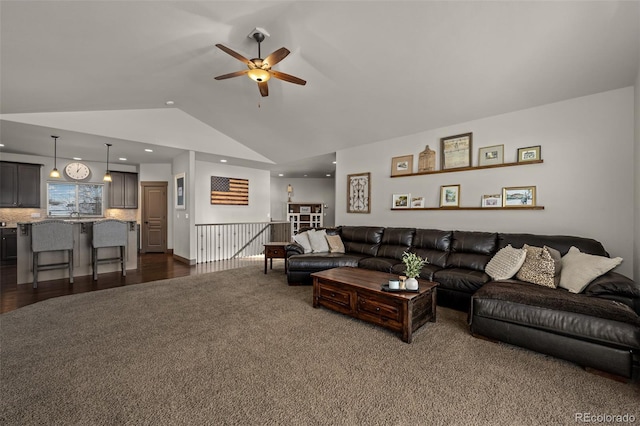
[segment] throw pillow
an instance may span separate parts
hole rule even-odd
[[[313,253],[324,253],[329,252],[329,246],[327,242],[326,235],[326,230],[322,230],[318,231],[313,230],[311,231],[307,231],[309,239]]]
[[[526,257],[522,266],[516,275],[516,279],[552,288],[556,288],[558,286],[562,264],[561,254],[555,249],[545,246],[542,248],[529,246],[525,244],[523,248],[526,250]]]
[[[583,253],[577,248],[572,246],[562,259],[562,269],[559,286],[573,293],[581,293],[591,281],[609,271],[622,263],[623,259],[619,257],[611,258]]]
[[[293,236],[294,241],[303,247],[304,251],[304,253],[310,253],[313,251],[310,242],[307,231]]]
[[[327,235],[326,238],[331,253],[345,253],[345,248],[340,236],[338,235]]]
[[[494,280],[504,280],[512,278],[519,271],[525,260],[527,252],[523,249],[515,249],[510,244],[498,251],[488,263],[484,271]]]

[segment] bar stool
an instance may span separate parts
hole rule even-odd
[[[126,276],[126,248],[128,235],[126,222],[114,219],[107,219],[93,223],[92,250],[92,259],[93,279],[97,281],[98,267],[98,263],[106,263],[115,261],[119,261],[121,265],[122,276]],[[98,256],[98,248],[119,247],[119,256],[115,257],[105,258],[100,259]]]
[[[74,244],[73,231],[73,224],[58,220],[47,220],[31,224],[31,246],[33,257],[33,288],[37,288],[38,276],[39,271],[65,268],[69,268],[69,282],[73,284],[73,248]],[[39,254],[48,251],[68,251],[68,260],[64,262],[44,264],[39,264]]]

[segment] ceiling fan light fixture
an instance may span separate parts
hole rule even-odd
[[[259,83],[268,81],[271,77],[270,73],[267,71],[259,68],[255,68],[247,72],[249,78]]]

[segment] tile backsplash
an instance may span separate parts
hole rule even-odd
[[[19,222],[28,222],[42,220],[47,218],[46,213],[46,209],[28,208],[0,208],[0,221],[5,223],[9,226],[14,225]],[[105,209],[105,217],[129,221],[137,221],[138,209]],[[40,217],[36,217],[39,213]]]

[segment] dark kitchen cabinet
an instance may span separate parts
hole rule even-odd
[[[137,209],[138,207],[138,174],[136,173],[110,171],[112,181],[109,186],[110,198],[110,208]]]
[[[35,164],[8,162],[0,162],[0,207],[5,208],[40,208],[40,183],[41,165]]]
[[[2,228],[0,231],[0,260],[3,262],[17,260],[17,228]]]

